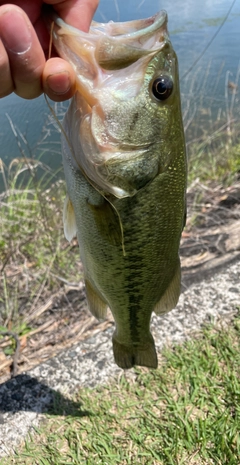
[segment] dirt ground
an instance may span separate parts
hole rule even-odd
[[[204,185],[196,181],[189,187],[187,196],[188,212],[187,224],[182,235],[180,252],[182,268],[182,277],[183,289],[191,284],[215,273],[220,269],[225,267],[233,260],[240,258],[240,182],[238,178],[231,187],[225,187],[212,184]],[[60,291],[47,297],[36,309],[35,316],[38,315],[38,327],[16,340],[16,352],[11,355],[5,355],[5,348],[9,346],[9,334],[0,340],[0,383],[4,382],[12,376],[30,369],[54,356],[64,349],[70,347],[79,341],[83,341],[108,327],[113,326],[114,322],[110,312],[106,321],[102,322],[97,321],[90,313],[87,308],[84,286],[83,281],[76,285],[63,284]]]

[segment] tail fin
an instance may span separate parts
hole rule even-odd
[[[140,366],[144,366],[150,368],[157,368],[158,364],[157,356],[155,347],[153,339],[151,340],[143,346],[125,345],[118,342],[113,335],[113,346],[114,358],[116,363],[119,367],[124,369],[128,369],[136,365]]]

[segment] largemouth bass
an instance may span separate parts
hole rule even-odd
[[[176,306],[180,292],[179,242],[185,219],[186,161],[184,136],[181,113],[177,58],[170,41],[167,30],[167,13],[162,11],[150,18],[122,23],[92,23],[89,33],[85,33],[68,25],[54,16],[53,42],[60,56],[69,61],[75,70],[77,78],[77,91],[64,118],[62,142],[63,162],[67,188],[67,195],[64,207],[64,227],[66,238],[70,240],[77,235],[84,272],[87,299],[90,311],[98,318],[104,318],[109,306],[114,317],[116,327],[113,337],[113,350],[116,363],[124,369],[137,365],[157,368],[157,356],[153,338],[150,331],[151,313],[164,314]]]

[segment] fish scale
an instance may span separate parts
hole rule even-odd
[[[67,188],[67,196],[64,208],[64,228],[66,236],[69,240],[76,234],[79,242],[81,258],[83,265],[87,299],[90,310],[97,318],[105,318],[107,307],[111,309],[116,326],[113,338],[113,350],[116,363],[124,369],[137,365],[157,368],[157,356],[150,328],[151,312],[162,314],[174,308],[178,300],[180,289],[179,243],[185,219],[186,165],[185,146],[181,112],[177,60],[167,33],[167,16],[163,11],[151,18],[129,23],[105,25],[94,22],[88,35],[71,27],[54,16],[53,41],[60,56],[70,61],[75,68],[77,79],[77,92],[72,101],[63,123],[64,131],[62,138],[63,162]]]

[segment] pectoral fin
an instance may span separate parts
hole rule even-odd
[[[104,319],[106,316],[107,310],[107,306],[106,302],[102,299],[87,278],[85,280],[86,293],[89,309],[94,316],[98,319]]]
[[[89,209],[90,209],[94,217],[95,223],[98,229],[100,236],[112,245],[118,246],[122,244],[122,238],[118,215],[116,213],[113,208],[108,201],[103,198],[103,202],[99,205],[93,205],[88,202]]]
[[[64,233],[66,238],[69,242],[76,236],[77,230],[75,215],[72,203],[67,193],[64,203],[63,212],[63,217]]]
[[[170,284],[161,298],[157,304],[154,309],[154,312],[158,315],[166,313],[172,310],[177,304],[179,297],[181,289],[181,277],[180,262],[178,259],[178,262],[174,276]]]

